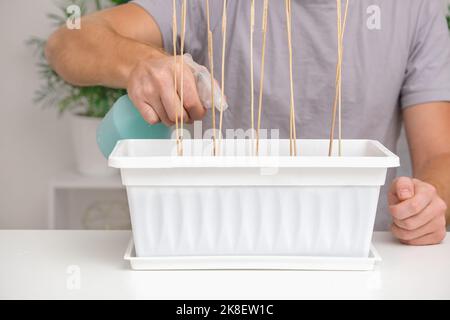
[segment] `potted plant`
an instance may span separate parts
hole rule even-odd
[[[71,85],[63,80],[50,66],[45,57],[44,50],[46,43],[45,39],[34,37],[27,41],[29,45],[35,48],[39,58],[37,65],[43,83],[35,96],[35,102],[47,107],[55,107],[59,109],[59,114],[70,113],[70,120],[74,149],[78,172],[87,175],[103,176],[115,174],[117,171],[107,166],[107,162],[98,149],[96,142],[96,128],[117,99],[126,93],[126,90],[108,88],[100,86],[88,87],[79,87]],[[101,10],[103,6],[100,0],[89,2],[82,0],[80,1],[68,1],[66,5],[60,5],[60,14],[48,14],[48,18],[58,27],[65,24],[70,15],[66,12],[67,5],[76,4],[80,7],[82,15],[87,12],[87,4],[94,4],[94,10]],[[128,2],[128,0],[109,0],[111,6]]]
[[[448,5],[448,13],[446,17],[447,18],[447,22],[449,30],[450,30],[450,5]]]

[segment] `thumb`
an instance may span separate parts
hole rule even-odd
[[[414,195],[414,183],[412,179],[407,177],[399,177],[395,182],[395,194],[397,197],[399,201],[404,201],[413,197]]]

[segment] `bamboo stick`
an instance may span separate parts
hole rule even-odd
[[[295,101],[294,103],[295,98],[294,94],[293,75],[292,78],[292,83],[291,87],[292,93],[291,91],[292,99],[292,120],[293,132],[294,156],[297,156],[297,136],[296,123],[296,119],[295,114],[296,116],[295,107]],[[291,0],[289,0],[290,19],[289,27],[290,25],[290,30],[291,46],[290,44],[291,50],[291,57],[292,55],[292,17]],[[292,65],[291,68],[292,69]],[[292,74],[292,70],[291,71]]]
[[[258,116],[257,133],[256,131],[257,136],[256,147],[256,155],[259,155],[259,146],[260,134],[261,120],[262,108],[263,92],[264,80],[265,58],[266,44],[267,32],[267,28],[268,10],[269,4],[268,0],[264,0],[263,22],[262,23],[263,42],[262,46],[261,67],[260,86],[259,99]]]
[[[334,143],[334,134],[335,130],[336,116],[338,104],[339,95],[340,73],[340,58],[341,50],[340,52],[341,36],[341,21],[340,23],[341,15],[340,13],[341,9],[341,4],[340,0],[336,0],[336,4],[337,10],[336,9],[337,19],[337,46],[338,56],[336,68],[335,97],[333,106],[332,117],[332,122],[330,134],[329,156],[332,156],[333,149]]]
[[[250,27],[250,90],[251,104],[250,108],[251,112],[251,149],[253,155],[254,149],[254,137],[255,133],[254,112],[254,105],[255,101],[254,96],[254,38],[255,16],[255,0],[251,0]]]
[[[211,30],[210,17],[210,11],[209,0],[206,0],[207,21],[208,37],[208,52],[210,68],[211,82],[211,101],[212,109],[211,107],[212,117],[213,139],[213,156],[217,156],[216,133],[216,120],[215,99],[214,64],[213,34]]]
[[[297,156],[297,146],[295,114],[294,88],[293,73],[293,61],[292,38],[292,17],[291,0],[285,0],[286,13],[287,25],[288,43],[289,55],[289,62],[290,84],[290,156]]]
[[[349,0],[346,0],[346,4],[343,25],[341,30],[340,45],[340,49],[341,51],[340,56],[340,60],[339,69],[340,67],[339,76],[339,128],[339,156],[342,156],[342,73],[343,55],[343,51],[344,49],[343,44],[344,36],[346,25],[348,10],[349,4]]]
[[[172,37],[173,43],[172,42],[173,46],[174,68],[173,73],[174,81],[174,105],[176,105],[178,96],[177,91],[177,79],[177,36],[178,32],[177,21],[177,15],[176,0],[172,0],[173,8],[173,18],[172,22],[173,38]],[[177,152],[179,153],[180,148],[179,125],[178,119],[179,115],[178,112],[178,108],[175,108],[175,116],[176,132],[176,136]]]
[[[337,10],[337,25],[338,55],[338,59],[336,69],[336,78],[335,83],[336,89],[334,102],[333,106],[332,117],[332,123],[330,133],[329,156],[332,156],[333,151],[336,116],[337,111],[339,112],[338,116],[339,120],[339,156],[342,156],[342,90],[342,75],[343,53],[343,47],[344,31],[345,31],[349,5],[349,0],[346,0],[346,2],[344,18],[342,20],[342,4],[341,0],[336,0]]]
[[[329,156],[332,156],[334,141],[334,135],[336,118],[336,114],[338,102],[338,96],[339,76],[339,71],[340,73],[339,67],[339,63],[337,63],[336,67],[335,94],[335,95],[332,112],[332,118],[330,134],[329,152]]]
[[[219,129],[219,152],[221,148],[222,133],[223,123],[223,113],[225,94],[225,59],[226,49],[227,27],[227,0],[224,0],[223,3],[222,27],[222,61],[221,68],[222,66],[221,89],[221,97],[220,106]]]
[[[185,45],[186,23],[186,17],[187,5],[186,0],[183,0],[182,4],[181,27],[181,48],[180,52],[181,58],[181,73],[180,104],[180,142],[179,155],[183,156],[183,148],[184,114],[183,109],[184,111],[184,51]]]

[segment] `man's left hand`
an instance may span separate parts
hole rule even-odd
[[[402,243],[410,245],[431,245],[441,243],[446,235],[446,216],[447,206],[443,199],[438,195],[436,188],[432,185],[417,179],[402,177],[396,179],[392,184],[388,194],[389,210],[393,218],[393,223],[391,229],[392,232]]]

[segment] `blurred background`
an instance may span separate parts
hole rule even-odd
[[[97,150],[95,144],[95,128],[115,99],[122,95],[122,91],[99,88],[74,88],[66,85],[50,70],[42,56],[42,47],[47,37],[57,26],[66,20],[66,8],[74,2],[87,12],[128,1],[92,0],[81,1],[47,0],[0,0],[0,37],[1,41],[0,62],[1,77],[0,94],[0,229],[125,229],[130,227],[125,192],[122,187],[118,173],[107,169],[106,162]],[[403,163],[399,174],[409,174],[410,166],[406,143],[403,136],[399,142],[399,154]],[[448,1],[443,0],[443,10],[447,11]]]
[[[49,68],[43,56],[43,48],[47,37],[60,25],[66,23],[67,17],[77,15],[74,11],[67,13],[66,9],[73,3],[81,8],[81,14],[125,2],[120,0],[16,0],[12,1],[0,0],[0,37],[1,41],[0,66],[3,73],[0,88],[2,100],[0,111],[0,228],[7,229],[85,228],[100,229],[117,229],[130,228],[126,199],[118,173],[107,168],[105,161],[96,147],[95,130],[97,125],[113,103],[124,91],[101,88],[75,88],[67,85]]]

